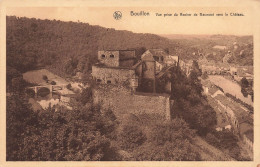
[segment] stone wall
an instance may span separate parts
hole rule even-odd
[[[107,66],[114,67],[118,67],[119,65],[119,51],[98,51],[98,59],[99,61]]]
[[[98,51],[98,58],[99,62],[100,62],[107,66],[112,67],[120,67],[118,66],[125,67],[130,67],[134,65],[135,55],[135,51],[133,50],[116,50],[114,51],[108,50],[106,51]]]
[[[92,75],[94,79],[102,84],[107,84],[108,82],[111,84],[123,84],[128,82],[131,77],[132,79],[135,75],[135,71],[130,69],[120,68],[105,67],[101,66],[97,66],[93,65],[92,68]]]
[[[99,86],[95,89],[93,91],[94,102],[95,104],[99,104],[105,109],[112,109],[117,117],[119,118],[123,116],[124,114],[131,113],[137,115],[148,115],[152,116],[156,119],[165,119],[169,120],[170,118],[170,99],[169,95],[165,94],[140,93],[135,92],[137,93],[132,92],[128,89],[123,87],[117,87],[110,85],[102,85],[104,86]]]

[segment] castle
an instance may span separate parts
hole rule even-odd
[[[170,109],[173,102],[170,99],[170,95],[166,92],[171,93],[171,82],[166,83],[164,89],[166,93],[161,93],[156,92],[156,81],[160,79],[169,69],[180,64],[179,57],[177,56],[172,56],[162,49],[149,49],[141,55],[141,59],[137,60],[134,50],[112,50],[98,51],[98,63],[92,66],[92,78],[97,82],[97,87],[94,91],[93,95],[95,103],[100,103],[102,107],[113,109],[116,115],[120,115],[125,113],[144,114],[152,115],[155,117],[161,117],[168,120],[171,118]]]

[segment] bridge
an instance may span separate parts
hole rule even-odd
[[[27,89],[31,89],[34,90],[35,94],[37,94],[38,90],[41,88],[48,88],[49,89],[51,93],[58,90],[62,90],[66,88],[67,84],[62,84],[58,85],[49,85],[39,86],[27,87]]]

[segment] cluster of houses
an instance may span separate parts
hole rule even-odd
[[[240,137],[241,137],[244,142],[248,147],[249,149],[253,150],[253,116],[247,108],[243,107],[236,102],[229,98],[224,94],[223,90],[210,82],[209,80],[204,80],[206,81],[202,81],[204,92],[207,96],[210,104],[215,110],[217,115],[217,123],[216,130],[218,131],[229,130]]]
[[[236,81],[240,81],[243,77],[250,81],[254,80],[253,79],[253,74],[249,73],[247,67],[228,67],[230,66],[222,67],[217,67],[213,65],[201,65],[202,72],[211,75],[231,75]]]

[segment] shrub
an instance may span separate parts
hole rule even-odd
[[[91,102],[92,98],[92,89],[90,88],[86,88],[84,89],[83,89],[79,100],[80,100],[83,105],[84,105],[89,102]]]
[[[72,87],[70,83],[65,87],[70,90],[71,90]]]
[[[146,141],[146,137],[145,135],[139,127],[135,125],[123,125],[122,130],[119,132],[118,141],[122,142],[120,143],[122,147],[123,148],[128,149],[132,149],[139,146],[145,142]]]
[[[55,81],[51,81],[51,85],[56,85],[56,82]]]
[[[231,132],[227,131],[217,132],[213,131],[213,132],[207,134],[206,139],[207,142],[212,145],[221,150],[225,152],[225,151],[233,158],[237,159],[240,155],[240,149],[238,144],[239,140],[238,140],[237,136],[236,136]]]
[[[35,95],[35,94],[34,90],[30,89],[26,89],[26,94],[30,97],[34,97]]]
[[[48,77],[45,75],[43,75],[42,78],[44,80],[47,82],[48,81]]]

